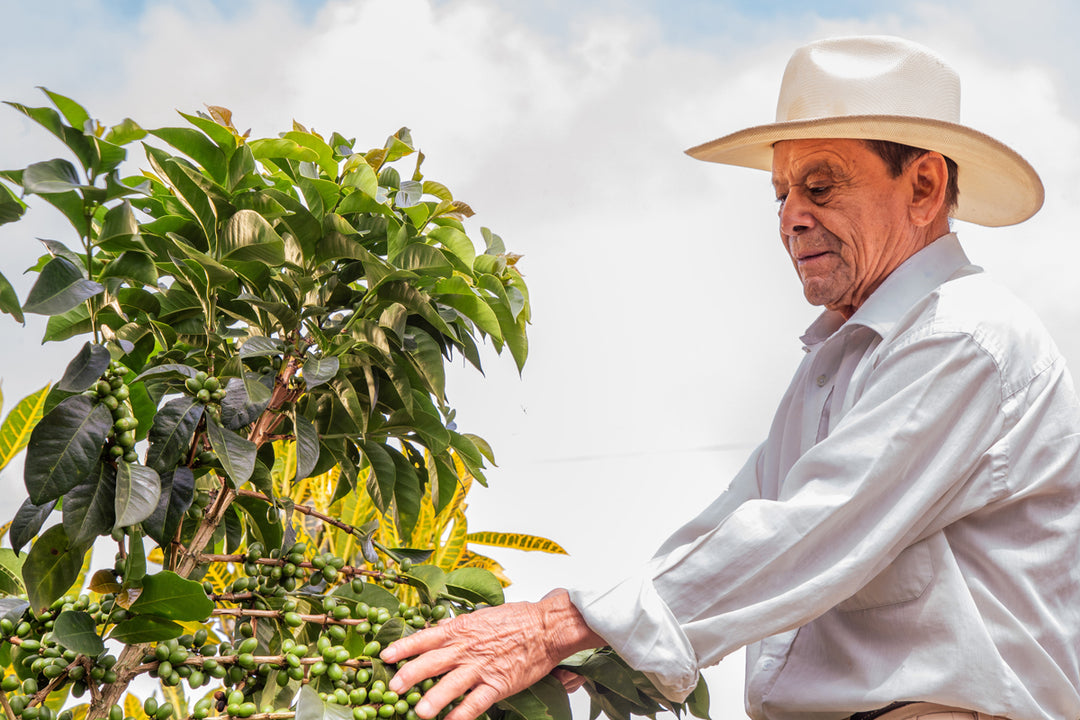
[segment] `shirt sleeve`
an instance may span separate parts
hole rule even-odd
[[[637,573],[610,589],[571,591],[571,598],[589,625],[632,666],[646,673],[666,696],[680,702],[695,688],[698,672],[742,646],[807,623],[855,593],[911,544],[947,523],[952,500],[975,475],[974,470],[1001,431],[1003,394],[999,370],[991,356],[967,333],[925,333],[893,345],[868,375],[859,397],[829,435],[804,453],[782,480],[779,499],[756,498],[750,490],[768,442],[737,476],[731,490],[664,544],[660,553]],[[967,489],[963,497],[991,499],[992,491]]]

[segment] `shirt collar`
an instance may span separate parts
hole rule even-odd
[[[807,347],[822,342],[845,325],[862,325],[884,337],[907,310],[918,301],[970,263],[955,233],[949,233],[939,238],[909,258],[894,270],[846,322],[839,312],[826,310],[810,325],[801,339]]]

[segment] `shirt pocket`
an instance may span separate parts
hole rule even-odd
[[[866,610],[904,603],[919,598],[934,578],[934,571],[931,550],[927,544],[928,540],[924,540],[907,548],[889,565],[852,596],[837,605],[835,609],[841,612],[849,612]]]

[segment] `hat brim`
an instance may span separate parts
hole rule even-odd
[[[689,149],[685,152],[695,159],[771,171],[773,145],[782,140],[839,138],[887,140],[938,152],[954,161],[958,168],[959,202],[952,216],[957,219],[991,227],[1012,225],[1028,219],[1040,209],[1044,200],[1044,187],[1034,168],[1016,152],[996,139],[962,125],[929,119],[905,116],[861,115],[781,122],[748,128]]]

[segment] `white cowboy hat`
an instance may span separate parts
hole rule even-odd
[[[1003,226],[1022,222],[1036,213],[1043,203],[1044,189],[1035,169],[1009,146],[959,123],[960,88],[957,73],[929,49],[905,39],[882,36],[827,39],[797,49],[787,65],[780,89],[775,123],[747,128],[685,151],[696,159],[766,170],[771,170],[773,144],[786,139],[839,138],[887,140],[938,152],[954,161],[958,167],[959,203],[952,215],[958,219],[986,226]]]

